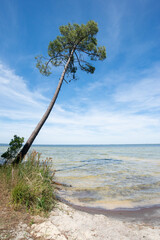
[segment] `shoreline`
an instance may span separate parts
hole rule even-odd
[[[52,211],[47,219],[40,219],[38,223],[35,216],[35,223],[31,227],[31,232],[32,236],[38,237],[42,237],[49,240],[53,239],[60,240],[107,240],[117,240],[121,239],[126,240],[141,240],[145,239],[150,240],[160,240],[160,222],[155,223],[151,222],[146,223],[142,222],[137,219],[134,221],[128,221],[128,216],[125,220],[123,219],[117,218],[117,215],[114,216],[112,215],[113,211],[110,211],[110,216],[99,212],[98,214],[92,212],[86,213],[83,208],[76,209],[70,206],[65,203],[59,202],[57,208]]]
[[[59,201],[76,210],[90,214],[95,215],[104,215],[104,216],[122,220],[125,221],[132,222],[136,222],[136,221],[140,222],[147,223],[155,225],[156,224],[160,225],[160,204],[153,205],[140,207],[128,208],[123,208],[107,209],[96,207],[83,206],[72,203],[68,201],[63,198],[57,197],[58,201]]]
[[[0,237],[10,236],[9,240],[10,239],[15,240],[19,240],[23,239],[30,240],[40,239],[45,240],[111,240],[121,240],[119,239],[128,240],[160,240],[160,222],[157,217],[158,217],[158,210],[160,214],[160,208],[152,208],[134,211],[112,210],[108,210],[104,211],[103,209],[88,208],[75,205],[57,200],[57,205],[52,210],[47,217],[43,217],[39,215],[32,216],[25,213],[22,219],[23,212],[20,214],[21,218],[16,220],[19,222],[14,222],[13,226],[10,218],[10,226],[8,229],[8,217],[10,216],[12,218],[15,213],[12,209],[12,215],[9,215],[6,208],[2,211],[2,217],[6,214],[8,214],[7,221],[2,224],[2,228],[0,228]],[[146,213],[149,218],[149,221],[144,221]],[[11,209],[7,210],[11,211]]]

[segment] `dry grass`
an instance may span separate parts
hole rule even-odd
[[[44,211],[48,212],[53,208],[55,203],[53,182],[54,174],[50,169],[47,161],[40,161],[40,154],[35,151],[28,155],[27,160],[15,166],[7,165],[0,167],[0,180],[3,185],[3,188],[7,190],[10,194],[11,201],[15,208],[20,208],[25,206],[27,210],[34,211]]]
[[[51,210],[52,210],[55,204],[54,193],[54,188],[52,182],[54,175],[49,168],[46,161],[40,161],[40,156],[37,152],[33,152],[28,156],[27,161],[14,167],[8,165],[4,167],[0,167],[0,239],[7,240],[13,239],[15,235],[15,230],[20,222],[24,223],[29,226],[33,223],[32,214],[37,214],[46,215]]]
[[[15,211],[14,207],[10,203],[10,192],[5,189],[1,181],[0,183],[0,190],[1,188],[0,195],[0,239],[9,240],[13,238],[14,236],[14,229],[16,229],[18,224],[21,222],[28,224],[29,224],[31,220],[31,216],[30,214],[26,212],[25,208],[22,208],[18,210],[20,211]]]

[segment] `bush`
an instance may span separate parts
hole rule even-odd
[[[23,137],[21,138],[16,135],[14,135],[14,139],[11,139],[10,144],[9,142],[9,146],[6,152],[5,152],[0,156],[5,159],[7,160],[5,161],[8,161],[14,159],[18,153],[18,152],[22,146],[23,142],[24,142],[24,138]]]
[[[0,181],[3,181],[3,183],[10,193],[11,201],[16,208],[22,206],[24,206],[34,212],[37,211],[42,211],[46,212],[51,210],[55,204],[54,189],[53,182],[54,172],[49,168],[47,160],[45,161],[40,161],[40,154],[34,151],[28,155],[27,160],[17,165],[13,166],[9,165],[5,165],[0,168]]]

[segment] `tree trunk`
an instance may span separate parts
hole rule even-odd
[[[32,144],[39,132],[43,125],[47,119],[55,103],[57,98],[63,82],[65,74],[67,70],[69,64],[71,60],[73,54],[75,50],[75,48],[74,46],[71,52],[67,62],[65,66],[60,79],[56,90],[54,95],[45,113],[40,121],[37,125],[36,127],[27,141],[21,150],[13,161],[12,164],[17,164],[22,161],[24,157],[28,151]]]

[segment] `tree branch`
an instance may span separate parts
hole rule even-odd
[[[78,61],[79,65],[81,69],[85,69],[81,64],[78,56],[76,52],[74,52]],[[82,61],[82,60],[81,59],[81,61]]]
[[[91,53],[84,50],[80,48],[77,48],[78,51],[81,51],[85,53],[90,56],[100,57],[99,56],[99,55],[95,53]]]

